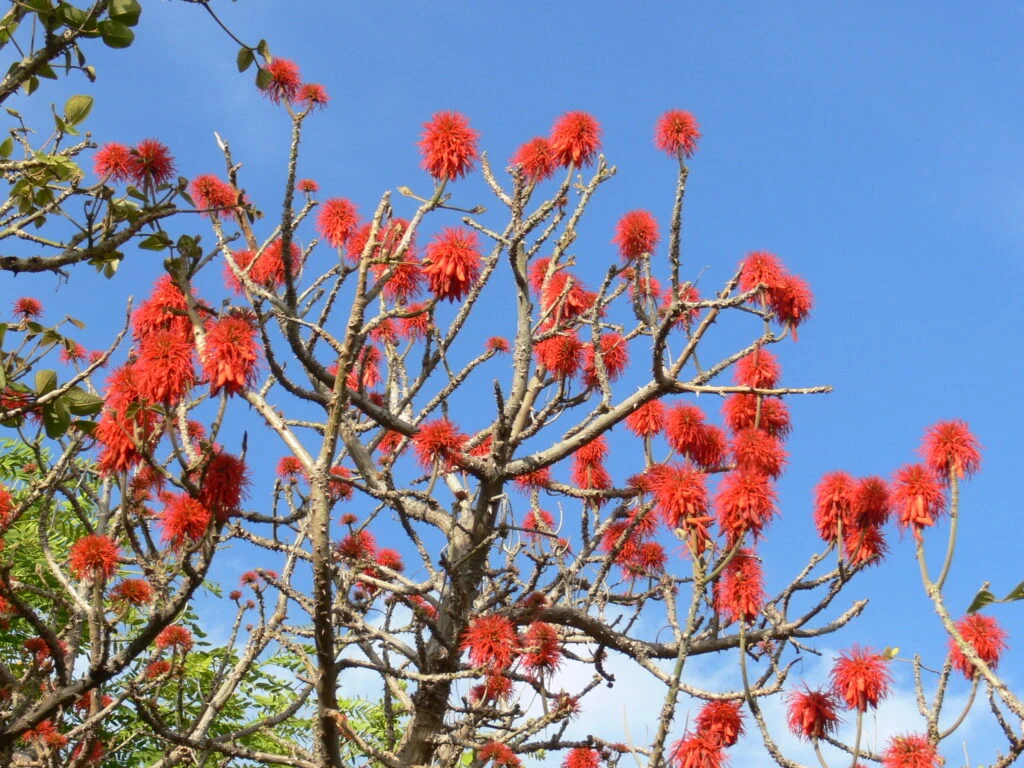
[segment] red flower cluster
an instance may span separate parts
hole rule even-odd
[[[70,548],[68,564],[71,571],[76,577],[83,580],[95,578],[101,580],[110,579],[116,571],[120,556],[120,552],[116,544],[108,536],[100,534],[90,534],[79,539]]]
[[[813,306],[813,296],[806,282],[794,275],[789,274],[775,255],[768,252],[751,252],[740,264],[741,272],[740,287],[743,292],[750,291],[762,286],[760,295],[762,303],[773,311],[775,318],[780,324],[788,326],[796,339],[796,329],[808,316]]]
[[[714,590],[715,611],[722,617],[727,625],[738,620],[747,623],[753,622],[761,610],[765,598],[763,573],[760,563],[755,553],[748,549],[740,549],[726,566]]]
[[[644,254],[653,254],[655,247],[659,241],[658,227],[655,218],[650,212],[643,210],[635,210],[624,214],[617,224],[613,241],[618,247],[622,260],[627,262],[638,258]]]
[[[673,157],[691,157],[696,150],[697,143],[701,136],[696,119],[689,111],[674,109],[666,112],[659,118],[656,124],[654,142],[656,147]]]
[[[744,731],[740,702],[713,700],[705,703],[695,718],[696,732],[708,735],[717,740],[721,745],[726,747],[735,745]]]
[[[625,371],[629,361],[627,342],[623,336],[613,332],[602,334],[599,338],[600,357],[609,381],[614,381],[620,378]],[[594,343],[588,343],[583,346],[583,382],[588,387],[598,387],[600,383],[597,358]]]
[[[901,735],[892,738],[882,756],[882,765],[886,768],[940,768],[946,762],[939,756],[936,746],[931,744],[927,736],[921,735]]]
[[[250,483],[247,467],[242,459],[219,450],[211,458],[201,479],[198,501],[212,513],[218,522],[225,522],[230,516],[238,514],[241,502],[246,496],[246,490]]]
[[[863,712],[869,707],[876,708],[880,700],[887,695],[892,679],[887,667],[887,660],[882,656],[867,649],[855,645],[850,651],[842,651],[836,660],[831,675],[833,687],[836,693],[848,708]]]
[[[521,652],[522,665],[528,671],[540,673],[549,673],[555,671],[561,663],[562,655],[558,631],[553,625],[540,621],[535,621],[530,624],[523,636]]]
[[[544,181],[552,177],[558,165],[549,141],[543,137],[535,137],[521,146],[509,162],[514,165],[520,165],[528,182],[537,183]]]
[[[231,215],[237,203],[237,194],[232,186],[211,174],[204,174],[194,178],[190,185],[190,192],[199,209],[206,209],[202,215],[218,218],[225,218]]]
[[[125,579],[114,586],[110,594],[112,601],[121,602],[137,607],[145,605],[151,602],[153,598],[153,591],[149,582],[143,579]]]
[[[961,419],[938,423],[928,428],[921,450],[928,468],[937,475],[949,481],[954,477],[961,480],[972,476],[980,467],[981,456],[979,442],[969,430],[968,425]]]
[[[905,466],[896,472],[893,478],[890,497],[893,510],[897,516],[897,522],[902,529],[912,528],[915,538],[920,539],[923,529],[934,525],[936,521],[946,510],[946,494],[940,477],[927,467],[919,464]]]
[[[359,220],[356,206],[346,199],[342,198],[334,198],[323,201],[316,223],[317,230],[323,239],[333,248],[344,248],[352,238],[359,226]]]
[[[458,112],[440,112],[433,115],[431,120],[423,125],[424,129],[419,146],[423,156],[422,166],[437,181],[453,180],[465,175],[472,170],[475,160],[479,157],[476,144],[480,134],[471,128],[467,118]]]
[[[43,310],[43,305],[39,300],[33,297],[20,297],[14,301],[12,312],[14,316],[23,320],[29,320],[41,317]]]
[[[163,533],[163,540],[170,542],[171,546],[178,549],[190,542],[195,542],[202,538],[212,522],[212,512],[199,501],[185,494],[175,494],[170,496],[160,517]]]
[[[518,638],[512,622],[504,616],[494,614],[473,619],[463,634],[461,649],[468,650],[471,663],[477,667],[489,667],[495,671],[505,670],[510,666],[519,650]]]
[[[229,395],[236,395],[254,384],[258,375],[258,366],[260,359],[260,348],[257,338],[257,329],[248,317],[240,315],[229,315],[209,322],[206,329],[206,340],[202,358],[203,380],[210,383],[212,396],[218,394],[222,389]]]
[[[302,82],[299,67],[291,60],[280,58],[275,58],[263,68],[270,76],[270,81],[263,89],[264,93],[272,103],[279,104],[283,101],[291,102],[297,99],[302,87]]]
[[[625,420],[627,429],[639,438],[645,438],[660,434],[665,427],[665,409],[663,403],[659,400],[651,400],[635,409]]]
[[[450,302],[460,301],[468,295],[473,284],[478,278],[482,269],[482,257],[479,252],[479,243],[476,233],[470,230],[458,228],[446,228],[436,236],[427,249],[423,270],[427,277],[430,290],[439,300],[446,300]]]
[[[549,140],[552,152],[559,165],[566,167],[572,166],[578,168],[592,163],[600,147],[601,128],[595,118],[585,112],[576,111],[566,113],[557,119],[552,127]]]
[[[964,640],[990,669],[996,669],[1002,651],[1007,648],[1007,632],[1002,629],[994,618],[978,614],[972,614],[960,619],[955,625],[957,630]],[[954,668],[960,671],[969,680],[976,674],[975,666],[965,657],[960,647],[951,637],[949,643],[949,650]]]
[[[178,625],[170,625],[162,630],[157,636],[155,640],[156,647],[161,650],[171,649],[180,651],[185,654],[193,648],[193,638],[191,632],[185,627]]]
[[[436,467],[440,472],[449,472],[457,465],[459,456],[463,451],[468,440],[467,436],[459,432],[456,426],[445,417],[422,424],[412,439],[418,462],[422,468],[429,471]]]
[[[675,465],[657,465],[648,471],[658,512],[670,528],[681,528],[689,534],[695,550],[699,553],[703,551],[712,538],[708,527],[714,519],[708,513],[708,495],[706,485],[706,475],[690,467]]]
[[[802,739],[818,739],[836,732],[840,719],[837,713],[839,702],[835,693],[827,689],[812,690],[805,685],[803,689],[791,691],[786,698],[788,707],[787,718],[790,730]]]

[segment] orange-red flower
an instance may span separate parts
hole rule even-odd
[[[734,370],[734,377],[736,382],[742,385],[760,389],[771,389],[775,387],[781,375],[781,368],[778,363],[775,355],[759,347],[739,360]]]
[[[891,738],[885,752],[882,755],[882,765],[886,768],[939,768],[946,762],[939,756],[936,746],[931,744],[927,736],[921,735],[899,735]]]
[[[916,464],[903,467],[895,473],[891,486],[890,497],[900,528],[913,527],[915,537],[920,537],[923,528],[933,526],[946,507],[946,496],[940,479],[933,471],[921,464]]]
[[[199,540],[206,532],[212,520],[212,515],[210,510],[197,500],[185,494],[172,494],[168,500],[160,518],[163,530],[163,541],[169,541],[172,547],[179,548],[187,542],[194,542]]]
[[[644,254],[652,254],[659,240],[659,236],[657,222],[652,214],[645,210],[636,210],[625,213],[620,219],[615,228],[615,235],[612,242],[617,245],[622,260],[627,262],[637,258]]]
[[[535,489],[545,488],[549,486],[551,482],[550,470],[547,466],[537,470],[519,475],[514,478],[514,483],[517,489],[522,492],[526,492]]]
[[[884,535],[879,527],[854,525],[844,530],[843,550],[846,557],[852,565],[857,566],[876,564],[881,560],[888,551]]]
[[[100,534],[90,534],[78,539],[70,548],[68,564],[71,571],[76,577],[83,580],[96,578],[102,580],[106,580],[112,577],[116,571],[120,556],[120,552],[116,544],[108,536]]]
[[[779,439],[765,431],[749,427],[736,433],[731,442],[731,447],[738,469],[747,470],[777,479],[781,476],[787,455]]]
[[[324,240],[333,248],[344,248],[360,225],[356,206],[348,200],[343,198],[332,198],[323,202],[317,217],[316,228]]]
[[[50,747],[60,749],[68,744],[68,738],[57,730],[52,721],[48,720],[44,720],[37,725],[34,729],[30,729],[24,732],[21,737],[22,741],[26,743],[37,743],[44,744]]]
[[[665,112],[656,122],[654,143],[657,148],[672,156],[679,157],[683,156],[690,158],[696,150],[697,143],[701,136],[697,122],[694,116],[688,111],[675,109]]]
[[[128,175],[130,180],[139,185],[150,183],[156,185],[168,182],[174,174],[175,164],[168,147],[156,139],[144,139],[131,151],[128,163]]]
[[[427,470],[437,467],[443,472],[450,471],[457,464],[459,456],[468,440],[468,436],[462,434],[452,422],[445,418],[441,418],[421,424],[417,432],[411,439],[420,466]]]
[[[753,622],[761,610],[765,598],[763,573],[760,563],[751,549],[740,549],[726,566],[714,590],[714,599],[715,609],[727,624],[740,620],[747,623]]]
[[[1007,648],[1007,633],[998,624],[994,618],[978,614],[964,616],[955,624],[956,628],[964,640],[991,670],[997,667],[1001,652]],[[949,646],[953,666],[964,674],[967,679],[971,679],[975,673],[974,665],[968,660],[954,640],[950,637]]]
[[[151,602],[153,598],[153,591],[149,582],[143,579],[125,579],[114,586],[110,593],[111,599],[116,602],[122,602],[137,607],[145,605]]]
[[[544,673],[555,671],[561,663],[562,655],[558,632],[553,625],[540,621],[536,621],[531,623],[524,634],[521,655],[523,667],[529,671]]]
[[[93,160],[95,175],[102,179],[116,182],[126,180],[131,176],[132,163],[131,150],[125,145],[111,141],[98,149]]]
[[[367,529],[353,531],[346,535],[338,544],[336,548],[337,555],[343,559],[355,561],[375,560],[377,556],[377,546],[373,536]]]
[[[729,429],[735,433],[747,428],[756,427],[778,437],[784,437],[790,432],[791,426],[788,410],[781,398],[766,396],[760,398],[760,411],[758,411],[758,402],[759,396],[751,394],[734,394],[726,397],[722,410],[724,419]]]
[[[518,148],[516,152],[509,162],[514,165],[520,165],[528,182],[538,183],[548,179],[553,175],[558,165],[550,144],[546,138],[540,137],[535,137]]]
[[[194,178],[190,185],[190,192],[199,209],[208,209],[201,215],[222,218],[230,216],[237,201],[237,195],[231,185],[210,174],[204,174]]]
[[[815,488],[815,503],[814,520],[818,532],[823,541],[830,542],[838,539],[840,524],[845,531],[854,524],[853,514],[857,493],[857,481],[846,472],[838,471],[826,474]]]
[[[422,266],[416,259],[415,255],[410,247],[402,261],[377,264],[372,265],[374,276],[381,280],[390,273],[382,290],[385,299],[396,302],[406,302],[420,295],[426,275]]]
[[[149,297],[141,303],[132,316],[133,336],[137,341],[141,341],[151,334],[159,330],[171,331],[183,339],[190,341],[193,337],[193,329],[187,313],[187,304],[184,295],[174,282],[170,275],[164,274],[155,281]]]
[[[978,441],[970,431],[968,425],[963,420],[952,420],[937,423],[927,429],[921,451],[927,466],[937,475],[948,480],[953,476],[961,480],[972,476],[980,467],[981,456]]]
[[[551,130],[550,139],[551,149],[558,164],[564,167],[572,166],[576,168],[592,163],[600,147],[601,128],[595,118],[585,112],[573,111],[564,114],[556,120]]]
[[[156,647],[161,650],[165,650],[169,648],[179,650],[185,654],[193,648],[193,639],[192,634],[188,628],[178,625],[170,625],[163,629],[157,636],[155,640]]]
[[[472,664],[477,667],[484,666],[489,667],[496,672],[508,668],[519,649],[515,629],[510,620],[503,616],[494,614],[473,619],[463,634],[460,649],[469,651],[469,657]]]
[[[786,273],[782,264],[776,255],[766,251],[756,251],[748,254],[740,264],[742,272],[739,285],[743,292],[751,291],[761,285],[766,286],[769,291],[781,287]]]
[[[702,410],[695,405],[687,403],[677,403],[668,409],[665,419],[665,432],[667,441],[670,447],[678,453],[692,458],[694,453],[699,452],[701,444],[706,437],[705,424],[705,416]]]
[[[730,546],[741,540],[746,533],[751,532],[756,539],[763,529],[776,514],[777,495],[767,476],[745,470],[738,470],[726,474],[720,485],[715,501],[718,523]]]
[[[298,66],[292,61],[281,58],[274,58],[263,70],[269,73],[271,79],[268,85],[263,88],[264,95],[277,105],[283,101],[291,102],[295,100],[299,93],[302,86],[301,76]]]
[[[601,334],[599,341],[602,361],[609,381],[614,381],[621,377],[625,371],[629,360],[627,343],[624,337],[614,332]],[[599,378],[595,351],[593,343],[588,343],[583,346],[584,358],[583,364],[584,378],[584,384],[589,387],[599,387]]]
[[[35,319],[41,317],[43,310],[43,305],[39,300],[33,297],[20,297],[13,302],[13,315],[18,318],[25,320]]]
[[[312,194],[319,191],[319,185],[314,179],[302,179],[297,182],[296,187],[297,190],[306,194]]]
[[[855,527],[863,526],[878,527],[884,525],[888,520],[891,511],[890,494],[888,484],[880,477],[867,477],[857,481],[853,507],[853,516]]]
[[[705,475],[691,468],[674,465],[660,466],[657,472],[653,473],[652,485],[657,508],[662,517],[670,528],[685,528],[695,534],[697,543],[702,547],[711,538],[707,527],[713,520],[708,514],[708,498]]]
[[[431,120],[423,125],[424,129],[419,146],[423,156],[422,167],[436,180],[452,180],[465,175],[471,170],[478,155],[476,144],[480,134],[470,127],[468,119],[458,112],[440,112],[434,114]]]
[[[324,87],[319,84],[308,83],[301,86],[298,99],[307,109],[324,109],[329,101],[329,97]]]
[[[400,319],[399,329],[401,334],[411,340],[426,339],[431,327],[431,315],[425,304],[414,304],[405,308],[404,312],[405,316]]]
[[[706,424],[703,429],[703,437],[695,447],[691,457],[697,466],[707,469],[717,468],[723,465],[728,451],[728,441],[723,430],[714,425]]]
[[[626,426],[637,437],[649,437],[660,433],[665,428],[665,409],[663,403],[656,399],[637,407],[625,420]]]
[[[598,768],[601,762],[600,753],[595,749],[584,747],[577,747],[570,750],[566,755],[562,764],[562,768]]]
[[[887,660],[869,649],[855,646],[849,651],[842,651],[836,660],[831,675],[832,684],[836,693],[845,703],[848,708],[864,712],[868,707],[877,708],[879,701],[887,695],[892,679],[887,667]]]
[[[719,740],[712,734],[699,732],[694,734],[688,734],[674,744],[672,748],[672,756],[676,768],[721,768],[725,763],[725,756],[723,747]]]
[[[302,465],[298,458],[291,456],[285,456],[278,460],[276,468],[276,473],[281,479],[294,480],[303,475],[303,470]]]
[[[147,335],[142,341],[138,358],[134,366],[135,380],[140,396],[152,402],[172,406],[178,403],[190,390],[197,379],[192,360],[192,347],[188,340],[170,330],[159,330]]]
[[[497,741],[492,741],[479,750],[478,757],[481,763],[485,764],[491,761],[496,768],[519,768],[521,762],[509,746]]]
[[[240,394],[246,387],[253,386],[257,377],[261,350],[257,341],[257,329],[247,317],[239,315],[229,315],[209,323],[206,330],[206,343],[202,357],[203,379],[211,384],[211,394],[217,395],[222,388],[230,395]]]
[[[470,692],[470,700],[475,703],[498,701],[505,701],[511,698],[513,691],[513,685],[511,680],[503,675],[488,675],[483,683],[473,687]]]
[[[482,258],[478,250],[479,246],[477,235],[473,231],[461,228],[446,228],[434,238],[433,242],[427,247],[423,270],[427,276],[430,290],[439,300],[459,301],[465,298],[482,270]]]
[[[510,349],[509,341],[506,338],[498,336],[494,336],[487,339],[486,346],[487,350],[497,353],[508,353]]]
[[[813,690],[804,684],[803,690],[795,690],[788,693],[786,699],[788,708],[787,717],[790,730],[802,739],[818,739],[836,732],[840,719],[837,713],[839,703],[835,693],[826,689]]]
[[[708,734],[719,740],[722,745],[727,747],[735,745],[744,731],[742,714],[739,702],[713,700],[705,703],[695,718],[696,729],[699,733]]]
[[[198,498],[201,504],[213,513],[218,522],[223,522],[230,516],[238,513],[241,502],[247,495],[246,491],[251,482],[244,461],[240,458],[219,450],[211,458],[202,479]]]
[[[584,346],[580,341],[575,331],[559,333],[535,344],[534,352],[539,362],[557,378],[570,378],[576,375],[583,365]]]

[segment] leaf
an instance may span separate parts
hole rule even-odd
[[[78,416],[90,416],[96,414],[102,409],[104,401],[99,397],[84,390],[78,387],[75,387],[67,392],[62,399],[65,401],[67,409],[71,414]]]
[[[111,18],[128,26],[134,26],[138,23],[141,13],[141,7],[137,0],[113,0],[110,5],[110,9],[109,14]]]
[[[270,52],[268,44],[265,39],[261,39],[257,45],[256,49],[258,53],[266,59],[270,56]]]
[[[139,243],[139,248],[151,251],[160,251],[166,249],[170,243],[167,237],[161,233],[157,233],[147,237]]]
[[[1024,600],[1024,581],[1023,581],[1015,587],[1003,600],[1005,602]]]
[[[43,422],[45,431],[48,437],[52,439],[58,438],[66,433],[71,421],[69,412],[62,399],[44,404],[43,410]]]
[[[967,610],[967,614],[974,614],[975,613],[987,605],[997,601],[993,593],[987,590],[981,590],[976,595]]]
[[[53,370],[41,370],[36,373],[35,380],[35,391],[38,396],[44,395],[54,390],[57,385],[57,373]]]
[[[129,47],[134,40],[135,35],[126,25],[118,21],[109,19],[99,23],[100,34],[104,42],[108,47],[118,49]]]
[[[0,157],[5,158],[9,158],[13,152],[14,144],[13,137],[9,137],[0,144]]]
[[[89,420],[73,420],[70,425],[90,436],[94,433],[98,426],[97,422]]]
[[[255,61],[255,57],[251,49],[247,47],[242,47],[237,54],[237,61],[236,61],[239,72],[245,72]]]
[[[58,77],[55,71],[47,64],[42,64],[36,71],[40,77],[47,79],[56,80]]]
[[[80,330],[84,330],[86,328],[86,324],[82,321],[75,318],[68,316],[67,320],[77,328]]]
[[[72,95],[65,104],[64,113],[64,121],[68,124],[75,126],[84,121],[88,116],[93,106],[94,101],[93,97],[86,95]]]
[[[256,79],[256,85],[261,91],[266,89],[273,83],[273,76],[268,69],[260,68],[259,67]]]

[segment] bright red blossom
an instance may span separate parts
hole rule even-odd
[[[869,707],[876,708],[879,701],[887,695],[891,681],[886,659],[867,648],[862,648],[856,645],[849,651],[842,651],[836,660],[831,675],[833,687],[838,696],[843,700],[848,708],[864,712]]]
[[[228,395],[238,394],[256,382],[260,357],[260,348],[257,338],[257,329],[248,318],[240,315],[230,315],[210,322],[206,329],[206,343],[201,357],[204,381],[211,384],[211,394],[216,395],[223,389]]]
[[[708,526],[714,519],[708,515],[708,499],[705,475],[691,468],[674,465],[658,466],[657,471],[653,473],[652,485],[657,508],[662,517],[670,528],[685,528],[694,535],[700,551],[710,538]]]
[[[960,619],[956,624],[956,628],[964,640],[991,670],[997,667],[1001,652],[1007,648],[1007,633],[998,624],[994,618],[978,614],[972,614]],[[967,679],[971,679],[975,673],[974,665],[966,658],[959,646],[951,637],[949,641],[949,648],[954,668],[962,672]]]
[[[262,91],[275,105],[285,101],[290,102],[295,100],[299,93],[302,86],[301,76],[298,66],[292,61],[281,58],[274,58],[263,70],[269,73],[271,79],[269,83]]]
[[[730,546],[743,538],[748,531],[757,538],[776,513],[777,495],[767,476],[745,470],[737,470],[726,475],[721,482],[715,502],[718,523]]]
[[[936,747],[930,743],[928,737],[923,735],[901,735],[892,738],[882,756],[882,765],[886,768],[940,768],[945,762],[938,754]]]
[[[672,755],[676,768],[721,768],[725,763],[725,757],[722,745],[715,736],[709,733],[699,733],[685,735],[682,739],[674,744],[672,750]]]
[[[697,143],[701,136],[697,122],[694,116],[688,111],[675,109],[665,112],[656,122],[654,143],[656,147],[672,156],[690,158],[696,150]]]
[[[787,455],[780,440],[767,432],[748,427],[736,433],[731,442],[731,448],[738,469],[751,471],[776,479],[781,476]]]
[[[885,524],[889,517],[891,509],[889,486],[883,479],[877,477],[867,477],[857,481],[853,507],[853,517],[854,527],[867,526],[877,527]]]
[[[134,366],[135,379],[140,395],[151,402],[172,406],[178,403],[189,391],[197,379],[192,360],[192,345],[187,340],[171,330],[160,330],[147,335],[140,346],[139,356]]]
[[[323,239],[333,248],[341,248],[345,247],[354,234],[359,225],[359,220],[356,206],[346,199],[342,198],[332,198],[323,202],[317,217],[316,228]]]
[[[576,111],[566,113],[557,119],[552,128],[549,140],[552,152],[559,165],[565,167],[572,166],[578,168],[592,163],[600,147],[601,128],[596,120],[586,112]]]
[[[430,290],[439,300],[460,301],[467,296],[473,283],[477,280],[482,269],[482,258],[478,250],[479,246],[477,235],[470,230],[458,228],[446,228],[434,238],[433,242],[427,247],[423,270],[427,276]]]
[[[139,185],[153,184],[157,185],[169,182],[175,171],[175,163],[167,146],[155,139],[144,139],[130,153],[128,172],[129,179]]]
[[[778,257],[774,254],[766,251],[756,251],[748,254],[740,264],[742,272],[739,285],[743,292],[751,291],[761,285],[766,286],[769,291],[781,287],[785,273],[785,269]]]
[[[739,702],[713,700],[705,703],[695,718],[695,723],[697,732],[710,735],[719,740],[722,745],[727,747],[735,745],[744,731],[742,715]]]
[[[759,396],[751,394],[734,394],[726,397],[722,410],[724,419],[729,429],[735,433],[749,427],[756,427],[776,437],[784,437],[790,432],[791,426],[788,410],[783,401],[776,397],[760,397],[760,413],[758,413],[758,404]]]
[[[960,480],[971,477],[980,467],[981,458],[978,441],[970,431],[968,425],[963,420],[951,420],[937,423],[927,429],[921,451],[927,466],[937,475],[948,480],[954,476]]]
[[[319,84],[308,83],[303,85],[300,90],[298,100],[308,109],[324,108],[329,101],[329,97],[324,87]]]
[[[114,586],[110,593],[112,601],[123,602],[136,607],[144,606],[153,600],[153,591],[149,582],[143,579],[125,579]]]
[[[232,209],[237,204],[237,196],[235,191],[230,185],[211,174],[204,174],[194,178],[190,185],[190,192],[199,209],[217,209],[204,212],[203,216],[209,216],[222,218],[232,215]]]
[[[20,297],[13,302],[13,315],[18,318],[25,320],[35,319],[41,317],[43,310],[43,305],[39,300],[33,297]]]
[[[539,362],[558,379],[570,378],[576,375],[583,366],[584,346],[574,331],[557,334],[534,344],[534,352]]]
[[[600,764],[600,753],[595,749],[583,747],[577,747],[569,751],[566,755],[562,763],[562,768],[597,768]]]
[[[108,536],[100,534],[90,534],[81,538],[73,544],[70,550],[68,563],[71,571],[76,577],[83,580],[97,578],[104,580],[111,578],[116,571],[120,556],[120,552],[117,546]]]
[[[427,470],[437,467],[442,471],[450,471],[457,463],[458,457],[468,441],[468,436],[462,434],[452,422],[444,418],[421,424],[418,432],[411,438],[419,465]]]
[[[857,495],[857,481],[846,472],[838,471],[826,474],[815,488],[815,505],[814,520],[820,537],[827,543],[839,538],[840,526],[846,531],[854,524],[853,515],[854,506]]]
[[[660,433],[665,428],[665,409],[663,403],[659,400],[651,400],[635,409],[625,420],[626,426],[633,434],[640,438],[649,437]]]
[[[525,669],[542,673],[555,671],[560,664],[562,656],[557,629],[553,625],[539,621],[535,621],[530,624],[523,636],[523,647],[521,651],[522,663]]]
[[[726,566],[714,590],[715,609],[728,625],[738,620],[748,623],[754,621],[761,610],[765,597],[762,568],[753,550],[741,549]]]
[[[659,240],[658,226],[654,217],[650,212],[643,210],[634,210],[623,215],[617,224],[612,242],[617,245],[622,260],[627,262],[637,258],[644,254],[652,254]]]
[[[433,115],[431,121],[424,124],[424,130],[419,146],[423,156],[422,166],[436,181],[452,180],[465,175],[473,168],[474,162],[479,157],[476,146],[479,134],[469,126],[468,118],[458,112],[440,112]]]
[[[95,174],[102,179],[116,182],[127,180],[131,174],[132,164],[131,150],[125,145],[111,141],[98,149],[93,160]]]
[[[189,542],[198,541],[206,532],[212,519],[211,511],[198,501],[184,494],[175,494],[170,497],[160,518],[163,530],[163,540],[170,542],[172,547],[179,548]]]
[[[616,333],[610,332],[601,335],[599,341],[600,357],[609,381],[614,381],[621,377],[627,368],[629,359],[627,342],[622,336]],[[589,387],[599,387],[600,379],[597,366],[597,356],[594,345],[591,343],[583,346],[584,355],[583,367],[584,375],[584,384]]]
[[[913,527],[915,537],[920,537],[923,528],[933,526],[937,518],[945,511],[946,497],[940,477],[922,464],[907,465],[897,471],[892,481],[890,497],[900,528]]]
[[[238,513],[241,502],[247,495],[246,489],[251,483],[246,464],[238,457],[219,450],[210,460],[201,482],[199,500],[202,505],[212,512],[218,522],[224,522],[230,516]]]
[[[760,389],[771,389],[775,387],[781,375],[781,368],[775,356],[766,350],[759,348],[739,360],[734,370],[735,381],[739,384]]]
[[[185,627],[178,625],[172,625],[163,629],[157,636],[155,640],[155,644],[158,649],[163,650],[170,648],[179,650],[185,654],[193,648],[193,638],[191,632]]]
[[[487,666],[499,671],[508,668],[519,649],[515,629],[510,620],[500,615],[491,615],[474,618],[465,631],[460,648],[469,651],[469,657],[472,664],[478,667]]]
[[[510,747],[500,742],[492,741],[479,750],[478,755],[478,759],[484,764],[491,762],[498,768],[517,768],[521,765],[521,761],[515,754]]]
[[[558,164],[550,144],[546,138],[540,137],[535,137],[520,147],[510,161],[511,164],[522,166],[523,172],[528,182],[537,183],[548,179],[553,176]]]
[[[812,690],[805,685],[803,690],[794,690],[787,694],[786,699],[788,707],[787,718],[790,730],[802,739],[817,739],[836,732],[840,719],[837,713],[839,702],[835,693],[828,690]]]

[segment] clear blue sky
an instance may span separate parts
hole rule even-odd
[[[797,344],[785,344],[782,360],[787,384],[833,384],[834,394],[792,403],[796,431],[788,444],[793,460],[783,483],[784,513],[765,542],[767,566],[812,552],[811,490],[822,473],[835,469],[886,476],[915,456],[924,428],[939,419],[965,418],[984,445],[983,472],[965,490],[960,548],[949,592],[953,609],[961,611],[984,579],[1004,593],[1024,577],[1019,558],[1022,401],[1017,389],[1024,376],[1019,333],[1024,236],[1024,6],[1014,2],[938,5],[924,2],[831,4],[813,2],[701,4],[638,2],[292,2],[245,0],[213,4],[236,33],[250,42],[266,36],[274,53],[298,61],[307,80],[323,83],[332,99],[329,109],[308,123],[302,175],[317,179],[325,195],[350,196],[368,215],[382,191],[404,184],[427,189],[415,144],[423,121],[442,108],[467,113],[498,168],[523,140],[546,133],[554,117],[566,110],[585,109],[602,121],[605,153],[620,171],[591,211],[590,233],[579,248],[593,247],[606,262],[613,223],[624,210],[647,207],[667,223],[673,180],[671,165],[651,146],[652,123],[668,107],[691,109],[705,134],[692,165],[685,218],[685,258],[693,274],[707,266],[707,281],[720,282],[748,250],[772,249],[815,290],[816,308]],[[102,141],[159,137],[173,148],[183,175],[223,171],[211,131],[230,139],[252,197],[271,211],[282,182],[287,123],[234,68],[235,47],[198,8],[183,2],[149,2],[145,8],[135,47],[123,52],[94,54],[101,78],[88,128]],[[898,645],[941,662],[937,622],[921,594],[910,541],[893,536],[889,561],[850,588],[850,597],[872,596],[872,605],[857,627],[834,644]],[[108,284],[80,273],[54,297],[54,281],[26,280],[3,288],[4,300],[33,291],[50,304],[65,303],[97,329],[113,319],[124,294],[144,294],[160,262],[153,254],[132,254],[118,279]],[[1016,647],[1024,635],[1021,606],[997,609]],[[43,116],[46,96],[63,92],[63,84],[18,105]],[[1012,681],[1020,686],[1021,655],[1017,649],[1005,666]],[[470,180],[461,194],[469,201],[480,186]],[[937,532],[928,537],[936,553],[945,539]]]

